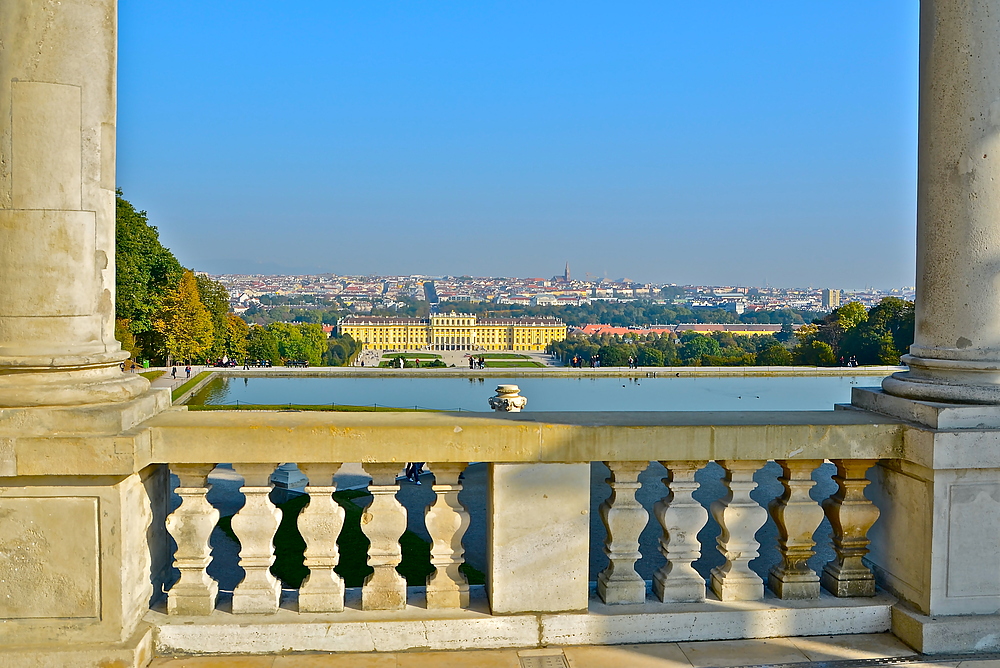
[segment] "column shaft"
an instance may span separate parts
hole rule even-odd
[[[1000,403],[1000,182],[1000,26],[995,3],[988,0],[921,0],[920,101],[919,118],[915,341],[904,361],[910,369],[885,380],[882,387],[889,393],[914,399],[971,403]]]
[[[128,357],[114,337],[115,245],[116,0],[66,0],[57,4],[32,0],[9,0],[0,4],[0,176],[0,406],[71,405],[127,401],[149,387],[142,377],[120,374],[117,364]]]

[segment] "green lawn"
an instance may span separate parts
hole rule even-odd
[[[527,360],[531,358],[525,355],[513,353],[484,353],[473,355],[476,357],[482,357],[486,359],[514,359]]]
[[[151,382],[155,380],[164,375],[167,371],[159,370],[154,371],[150,371],[142,372],[138,374],[145,378]]]
[[[186,392],[212,373],[211,371],[202,371],[172,391],[172,400],[175,401]]]
[[[247,404],[241,403],[236,405],[225,404],[221,405],[188,405],[188,410],[195,411],[228,410],[234,410],[303,411],[351,412],[438,412],[431,409],[398,408],[396,407],[331,404],[313,405],[285,404],[273,405]]]
[[[346,587],[359,587],[373,570],[367,563],[367,552],[370,542],[361,529],[363,508],[353,500],[370,496],[364,490],[345,490],[333,493],[333,498],[345,511],[344,526],[337,540],[340,556],[336,571],[344,579]],[[303,565],[305,544],[297,528],[297,516],[308,503],[308,495],[297,496],[277,506],[282,510],[282,518],[273,540],[275,560],[270,570],[288,588],[298,588],[308,573],[308,569]],[[400,538],[402,560],[396,570],[406,579],[408,586],[425,586],[427,577],[434,569],[430,562],[430,543],[407,530]],[[471,584],[485,584],[485,575],[465,564],[460,568]],[[238,544],[238,540],[231,526],[232,515],[219,519],[218,525],[225,535]]]
[[[539,362],[525,359],[519,360],[513,360],[507,359],[495,360],[485,359],[485,364],[487,368],[542,368],[546,366]]]
[[[430,353],[416,353],[409,352],[405,353],[391,353],[382,355],[382,359],[404,357],[407,359],[440,359],[442,355]]]

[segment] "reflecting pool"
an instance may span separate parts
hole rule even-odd
[[[336,404],[485,412],[490,410],[487,401],[498,384],[517,384],[528,401],[527,411],[669,411],[748,410],[830,410],[835,403],[849,403],[853,386],[879,386],[881,376],[756,377],[582,378],[548,378],[540,377],[503,378],[353,377],[318,378],[217,378],[191,398],[188,404],[296,404],[305,405]]]

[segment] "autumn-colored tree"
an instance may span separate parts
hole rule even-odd
[[[242,362],[247,356],[248,345],[249,325],[237,315],[230,313],[226,317],[221,344],[222,354],[232,360]]]
[[[210,313],[200,299],[197,282],[193,272],[185,270],[176,289],[169,293],[164,301],[164,305],[154,321],[154,328],[163,335],[166,352],[175,360],[189,362],[203,359],[210,350],[214,341],[214,327]]]

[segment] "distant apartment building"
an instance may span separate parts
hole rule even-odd
[[[821,293],[821,304],[824,309],[834,309],[839,307],[841,302],[841,295],[840,290],[830,289],[823,289]]]
[[[544,351],[549,343],[566,339],[567,327],[560,319],[546,317],[480,318],[473,314],[449,313],[423,318],[367,316],[347,316],[339,321],[338,330],[341,335],[347,334],[362,344],[364,349],[396,350],[533,351]]]

